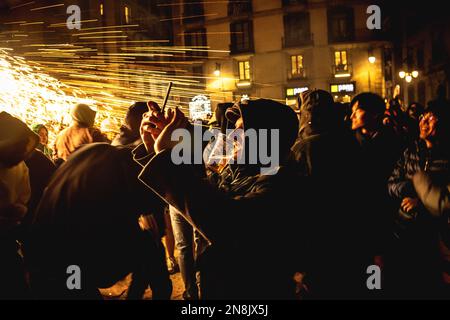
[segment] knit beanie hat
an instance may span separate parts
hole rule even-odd
[[[96,111],[92,110],[88,105],[84,104],[77,104],[72,110],[71,115],[74,121],[78,122],[80,124],[88,127],[92,127],[94,124],[95,119],[96,115]]]

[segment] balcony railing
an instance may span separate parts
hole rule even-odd
[[[332,72],[335,78],[343,77],[350,77],[352,74],[352,65],[350,64],[341,64],[337,65],[333,65],[332,68]]]
[[[302,68],[296,71],[297,72],[292,72],[292,69],[289,69],[287,73],[288,75],[288,80],[290,80],[305,79],[307,76],[306,69],[304,68]]]
[[[240,80],[236,80],[235,84],[238,89],[247,89],[252,87],[252,83],[251,79],[246,80],[242,79],[243,80],[239,79]]]
[[[284,37],[282,38],[282,42],[283,48],[300,47],[313,45],[314,41],[312,33],[308,33],[310,34],[307,34],[303,37]]]

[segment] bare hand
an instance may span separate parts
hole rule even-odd
[[[401,207],[404,211],[408,213],[409,212],[412,210],[417,208],[419,204],[419,200],[416,198],[405,198],[402,200]]]
[[[155,152],[159,152],[165,149],[169,149],[175,146],[179,141],[172,141],[172,133],[177,129],[186,129],[189,123],[188,120],[180,110],[177,107],[176,110],[169,109],[167,112],[168,120],[170,120],[170,123],[164,127],[160,133],[155,141],[154,148]]]
[[[149,102],[148,105],[150,111],[145,113],[141,122],[140,131],[141,138],[145,145],[148,150],[152,150],[155,141],[158,137],[164,127],[167,126],[170,121],[167,115],[164,115],[158,105],[154,103]]]

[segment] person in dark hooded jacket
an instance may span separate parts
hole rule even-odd
[[[295,233],[297,224],[298,213],[292,210],[294,196],[292,187],[293,183],[300,184],[288,162],[290,151],[298,133],[298,122],[294,111],[288,107],[274,101],[259,99],[238,106],[240,116],[235,123],[236,128],[253,129],[279,130],[279,140],[271,140],[269,144],[278,144],[279,149],[274,156],[279,157],[279,166],[270,173],[261,174],[263,163],[249,164],[241,164],[236,176],[231,182],[235,191],[239,189],[239,194],[222,189],[205,178],[204,166],[199,167],[189,164],[175,165],[171,158],[171,149],[177,144],[170,139],[172,131],[178,128],[189,128],[190,126],[181,111],[168,112],[169,123],[164,126],[154,145],[156,154],[145,166],[139,178],[151,189],[180,211],[180,213],[208,238],[211,244],[199,257],[202,292],[202,299],[290,299],[295,297],[295,284],[293,280],[296,264],[296,253],[299,249]]]
[[[169,284],[167,267],[165,262],[166,258],[163,246],[160,239],[165,234],[166,238],[173,232],[168,229],[167,220],[165,210],[165,206],[161,205],[159,208],[155,207],[152,212],[142,212],[142,216],[139,218],[141,223],[149,228],[156,226],[155,230],[146,230],[145,236],[148,238],[148,247],[142,255],[143,259],[143,263],[133,272],[132,281],[128,289],[127,300],[133,300],[142,299],[149,284],[152,289],[152,299],[157,300],[166,299],[170,299],[171,286]],[[130,106],[125,116],[123,124],[120,128],[120,132],[112,142],[111,145],[119,148],[126,148],[133,152],[133,149],[143,143],[140,134],[140,125],[145,114],[149,112],[149,108],[159,106],[153,101],[147,102],[136,102]],[[172,249],[169,253],[173,258],[174,253]],[[138,165],[134,163],[130,165]]]
[[[142,143],[140,135],[140,127],[143,115],[150,110],[146,102],[136,102],[129,107],[124,119],[124,121],[119,130],[120,132],[112,142],[111,144],[114,146],[126,146],[135,147],[141,143]]]
[[[28,297],[23,267],[21,259],[18,252],[17,240],[19,236],[18,231],[28,210],[27,207],[31,194],[31,190],[29,176],[29,171],[24,161],[30,156],[39,141],[39,137],[30,130],[25,123],[5,112],[1,112],[0,115],[0,262],[0,282],[1,286],[0,295],[0,299],[23,299]]]
[[[50,181],[36,212],[36,216],[28,236],[24,242],[24,254],[30,274],[30,281],[33,298],[41,299],[99,299],[100,295],[97,289],[110,287],[129,273],[138,270],[142,267],[143,258],[149,251],[149,236],[139,227],[138,218],[142,213],[151,212],[162,205],[158,198],[150,196],[136,178],[139,168],[133,160],[130,149],[113,147],[107,144],[99,143],[86,146],[77,151],[59,168]],[[81,273],[81,290],[70,290],[67,285],[68,278],[71,274],[67,273],[70,266],[80,267]],[[165,296],[171,296],[169,291]]]
[[[439,247],[442,259],[442,290],[441,297],[446,298],[450,298],[450,182],[445,186],[440,186],[435,183],[429,174],[422,171],[419,171],[413,177],[413,184],[419,198],[429,213],[440,220],[440,245]]]
[[[303,266],[306,273],[305,281],[309,287],[311,298],[362,298],[365,281],[365,270],[370,263],[370,248],[368,236],[372,231],[370,213],[360,211],[367,198],[363,190],[365,181],[361,177],[361,156],[356,142],[344,127],[344,121],[340,119],[332,97],[328,92],[320,90],[302,92],[299,114],[300,126],[298,140],[292,149],[300,175],[308,177],[308,193],[302,194],[313,204],[304,215],[305,219],[302,238],[309,243],[307,263]],[[329,264],[334,265],[334,273],[329,272]],[[324,192],[324,188],[331,191]],[[303,204],[301,209],[306,209]]]
[[[442,217],[429,211],[418,195],[413,183],[413,176],[422,171],[426,173],[432,183],[440,188],[446,188],[449,182],[449,151],[450,121],[449,111],[442,105],[436,105],[426,109],[419,123],[420,138],[407,148],[398,161],[388,181],[388,192],[397,205],[397,214],[395,218],[394,240],[392,244],[391,262],[393,295],[406,295],[413,298],[428,297],[439,297],[442,286],[441,278],[443,261],[439,252],[440,242],[440,228],[447,223],[442,221]],[[411,281],[411,277],[417,277],[415,281]],[[444,268],[448,269],[448,265]]]
[[[389,127],[384,126],[382,122],[386,107],[384,101],[379,95],[368,92],[357,94],[351,101],[352,115],[351,113],[352,129],[355,134],[356,139],[360,145],[361,159],[361,175],[367,182],[365,192],[370,196],[363,208],[369,208],[373,213],[373,229],[378,231],[374,238],[374,244],[378,244],[375,249],[377,256],[381,256],[385,253],[389,246],[392,218],[392,213],[395,209],[395,206],[390,199],[386,189],[386,183],[402,151],[403,144],[399,136]]]
[[[85,104],[77,104],[71,109],[72,124],[63,130],[57,135],[54,146],[55,158],[59,161],[55,161],[59,166],[61,160],[66,161],[70,155],[83,145],[99,142],[110,142],[107,138],[99,129],[94,127],[96,112],[87,105]]]

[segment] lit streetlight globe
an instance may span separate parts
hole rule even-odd
[[[410,83],[412,80],[412,76],[408,74],[408,76],[407,74],[405,78],[406,82]]]
[[[370,56],[368,59],[371,64],[374,64],[376,60],[376,57],[374,56]]]
[[[406,74],[406,72],[402,71],[399,72],[399,76],[401,79],[405,78]]]
[[[417,78],[419,74],[419,72],[418,71],[414,71],[411,73],[413,78]]]

